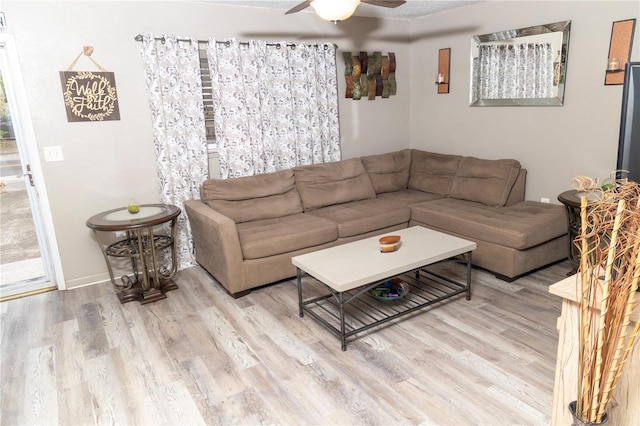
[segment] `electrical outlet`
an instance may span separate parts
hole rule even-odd
[[[542,197],[541,200],[542,203],[550,203],[550,199],[545,197]]]

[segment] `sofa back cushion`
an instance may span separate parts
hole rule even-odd
[[[300,198],[295,186],[295,182],[292,170],[289,169],[262,175],[228,179],[224,180],[218,179],[210,179],[204,182],[201,188],[201,200],[211,207],[238,223],[264,219],[268,219],[302,213],[302,206]]]
[[[453,198],[479,202],[489,206],[504,206],[515,183],[521,168],[520,162],[511,159],[495,160],[488,160],[471,157],[463,157],[460,162],[458,170],[453,180],[449,196]]]
[[[411,152],[408,148],[400,151],[379,155],[366,156],[361,158],[363,164],[377,194],[407,189],[411,162]]]
[[[350,160],[296,167],[294,169],[295,182],[303,204],[304,211],[308,211],[331,205],[371,198],[375,198],[376,194],[370,179],[367,174],[360,158],[355,158]]]
[[[521,167],[516,180],[511,190],[507,200],[504,206],[510,206],[516,204],[525,200],[525,192],[526,182],[527,170]]]
[[[413,149],[411,151],[411,160],[410,175],[408,183],[408,188],[441,195],[446,196],[449,194],[450,188],[454,177],[457,171],[462,156],[434,153]]]

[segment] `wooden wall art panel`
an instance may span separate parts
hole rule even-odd
[[[349,52],[343,52],[343,56],[345,61],[345,70],[346,90],[345,97],[355,100],[359,100],[363,97],[373,101],[378,96],[384,99],[397,94],[396,71],[396,60],[395,53],[390,52],[384,57],[381,52],[374,52],[370,55],[366,52],[361,52],[356,56]]]
[[[617,21],[612,24],[612,29],[610,43],[609,54],[607,60],[607,68],[605,74],[605,85],[622,85],[624,82],[624,71],[626,64],[630,59],[636,20],[637,19],[627,19],[629,20]]]
[[[437,93],[440,94],[449,93],[450,64],[450,60],[451,48],[439,49],[438,60],[438,71],[436,83],[437,85]]]

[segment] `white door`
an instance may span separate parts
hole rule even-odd
[[[39,160],[37,148],[24,93],[24,87],[17,58],[13,37],[7,34],[0,34],[0,250],[0,301],[35,292],[58,288],[64,281],[56,278],[54,263],[59,263],[54,237]]]

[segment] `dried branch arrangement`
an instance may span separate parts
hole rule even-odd
[[[574,189],[587,194],[581,198],[581,233],[574,242],[580,250],[580,264],[578,272],[580,297],[578,389],[575,414],[581,420],[600,424],[605,413],[622,370],[640,330],[640,319],[632,323],[630,313],[640,305],[640,295],[637,291],[640,274],[640,184],[617,180],[614,185],[599,187],[598,182],[585,177],[577,177],[574,181]]]

